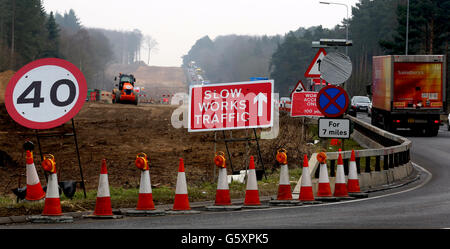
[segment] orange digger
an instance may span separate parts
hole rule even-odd
[[[132,74],[124,74],[120,73],[118,78],[119,82],[119,83],[115,85],[119,89],[115,88],[114,87],[112,94],[112,98],[113,103],[129,103],[137,105],[138,103],[138,94],[135,92],[134,87],[136,79],[135,78]],[[117,81],[117,77],[115,77],[114,81]]]

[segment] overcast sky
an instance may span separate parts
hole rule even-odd
[[[198,39],[206,35],[213,39],[218,36],[231,34],[246,35],[283,35],[288,32],[303,27],[307,28],[313,26],[321,25],[326,28],[332,28],[346,17],[347,11],[346,6],[319,4],[319,0],[42,0],[46,11],[63,13],[73,9],[79,18],[83,26],[88,27],[128,31],[139,29],[145,35],[151,35],[159,43],[157,52],[151,54],[150,65],[159,66],[180,66],[182,62],[181,56],[185,55]],[[351,6],[355,6],[358,0],[336,0],[331,2],[346,4],[349,8],[349,16],[351,16]],[[143,50],[142,59],[147,62],[147,54]]]

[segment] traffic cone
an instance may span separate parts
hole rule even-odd
[[[225,158],[221,155],[217,156],[216,156],[215,160],[217,166],[219,164],[221,165],[219,167],[218,184],[216,194],[215,204],[216,206],[227,205],[231,205],[231,200],[229,190],[227,175],[227,171],[225,162]],[[221,161],[222,159],[224,164],[220,164],[222,161],[218,162],[218,158],[219,156]]]
[[[106,159],[102,160],[101,170],[99,178],[99,184],[98,188],[97,195],[95,210],[93,214],[95,216],[113,216],[111,204],[110,192],[109,187],[107,168],[106,163]]]
[[[352,150],[351,157],[349,165],[349,169],[348,180],[347,185],[349,194],[350,193],[361,193],[360,188],[357,170],[357,167],[355,158],[355,154],[354,150]]]
[[[341,156],[341,151],[339,150],[338,160],[336,172],[336,179],[334,192],[334,196],[337,197],[348,197],[347,185],[346,185],[344,169],[342,155]]]
[[[284,149],[284,151],[279,150],[277,154],[277,161],[281,164],[280,169],[280,177],[278,191],[277,200],[292,200],[292,193],[291,186],[289,180],[289,171],[287,163],[287,157]]]
[[[38,176],[35,166],[33,158],[33,153],[27,149],[26,154],[26,174],[27,186],[25,199],[29,201],[35,201],[40,200],[44,198],[46,194],[43,189]]]
[[[61,201],[60,203],[59,189],[56,171],[56,164],[53,155],[49,154],[43,156],[42,166],[45,171],[49,173],[48,180],[47,188],[44,207],[42,215],[34,216],[30,216],[26,218],[33,223],[66,223],[73,222],[73,217],[69,216],[65,216],[62,214]]]
[[[141,153],[137,155],[135,163],[136,167],[141,170],[141,174],[139,194],[138,202],[136,210],[155,210],[155,208],[152,196],[152,192],[150,175],[148,161],[147,156],[145,153]]]
[[[332,197],[331,189],[329,180],[328,175],[328,171],[326,161],[326,155],[323,151],[317,155],[317,158],[320,164],[319,182],[318,186],[317,197]]]
[[[311,178],[309,170],[309,163],[306,153],[304,156],[303,163],[303,167],[300,192],[299,197],[300,202],[301,201],[314,201],[314,197],[313,193],[312,186]]]
[[[152,192],[150,175],[149,170],[145,170],[141,172],[140,186],[138,202],[136,210],[155,210],[155,208],[152,196]]]
[[[249,171],[248,169],[247,184],[244,205],[261,205],[259,197],[256,174],[255,170],[254,159],[252,155],[250,158]]]
[[[184,162],[182,158],[180,158],[179,163],[179,168],[178,172],[176,190],[174,203],[173,208],[173,210],[190,210],[190,204],[189,204],[187,188],[186,179],[185,175]]]
[[[62,211],[60,201],[59,191],[56,170],[56,164],[53,155],[45,155],[42,164],[44,170],[50,173],[48,177],[47,192],[46,192],[44,209],[42,215],[49,216],[62,216]]]

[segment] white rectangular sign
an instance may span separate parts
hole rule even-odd
[[[322,138],[350,138],[350,120],[348,119],[336,119],[320,118],[319,121],[319,137]]]

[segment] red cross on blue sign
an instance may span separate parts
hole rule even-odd
[[[344,89],[340,87],[331,85],[325,87],[320,90],[317,96],[317,106],[324,116],[329,117],[337,117],[341,116],[345,113],[347,109],[349,104],[349,100],[348,95]]]

